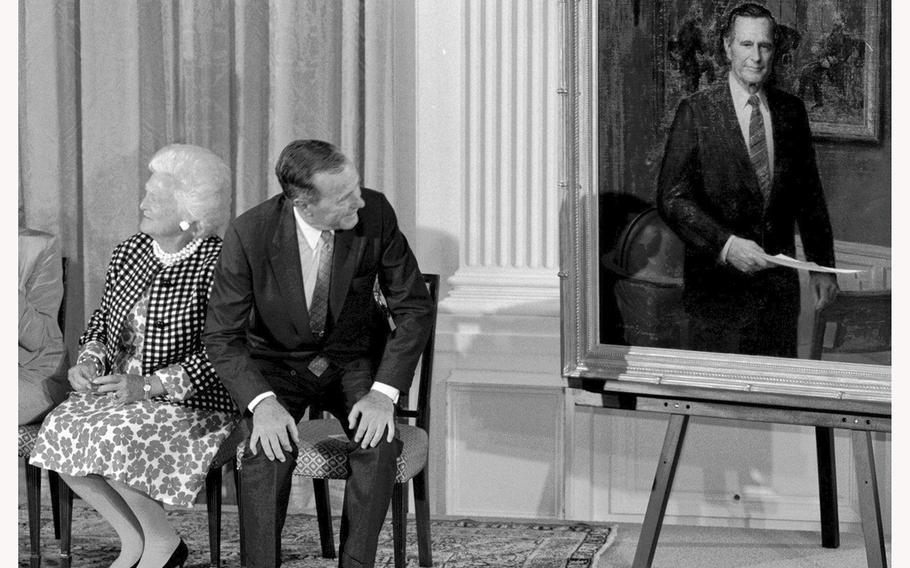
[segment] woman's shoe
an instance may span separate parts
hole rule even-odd
[[[182,538],[178,545],[166,563],[162,568],[182,568],[188,557],[188,548]]]

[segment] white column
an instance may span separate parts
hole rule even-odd
[[[414,246],[424,271],[441,273],[445,283],[438,321],[430,469],[436,513],[560,518],[564,513],[565,406],[559,360],[558,204],[560,17],[564,4],[558,0],[466,0],[443,3],[416,2],[416,120],[417,238]],[[495,471],[506,492],[490,485],[484,472]]]
[[[462,162],[464,185],[459,268],[449,282],[453,287],[443,309],[453,313],[514,313],[530,315],[558,314],[558,293],[557,168],[559,147],[558,136],[559,3],[549,0],[493,2],[474,0],[465,3],[463,56],[464,60],[463,105],[464,158]]]

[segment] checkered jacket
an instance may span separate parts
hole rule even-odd
[[[185,400],[172,403],[196,408],[236,412],[236,407],[208,359],[201,341],[201,335],[213,281],[213,271],[222,246],[222,240],[216,236],[208,237],[191,256],[176,265],[164,267],[152,253],[152,237],[139,232],[115,247],[108,269],[100,308],[95,310],[79,342],[81,347],[91,340],[105,345],[107,362],[115,352],[125,319],[145,290],[149,289],[150,296],[147,315],[147,323],[142,352],[142,373],[148,374],[172,364],[180,364],[193,382],[194,394]]]

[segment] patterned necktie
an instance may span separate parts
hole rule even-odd
[[[757,176],[763,197],[767,199],[771,186],[771,176],[767,144],[763,118],[759,107],[760,101],[758,95],[751,95],[747,103],[752,106],[749,129],[749,148],[750,158]]]
[[[320,240],[321,248],[318,270],[311,303],[309,309],[310,328],[316,339],[321,341],[324,335],[328,301],[328,294],[330,282],[333,251],[333,234],[329,231],[322,231]]]

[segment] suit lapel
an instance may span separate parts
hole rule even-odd
[[[303,285],[301,268],[295,221],[290,201],[282,197],[276,221],[276,227],[269,245],[269,259],[275,278],[280,297],[286,302],[290,318],[298,333],[305,334],[309,333],[309,322]]]
[[[338,319],[349,289],[352,278],[362,256],[365,240],[362,236],[357,236],[357,227],[351,230],[341,231],[336,231],[334,245],[332,275],[330,291],[329,307],[334,323]]]
[[[784,114],[779,104],[779,100],[774,89],[768,88],[766,93],[772,125],[772,136],[774,152],[774,158],[771,187],[768,201],[770,201],[777,188],[777,182],[781,170],[782,162],[779,150],[782,146],[782,137],[788,135],[785,133],[786,129],[782,116]]]

